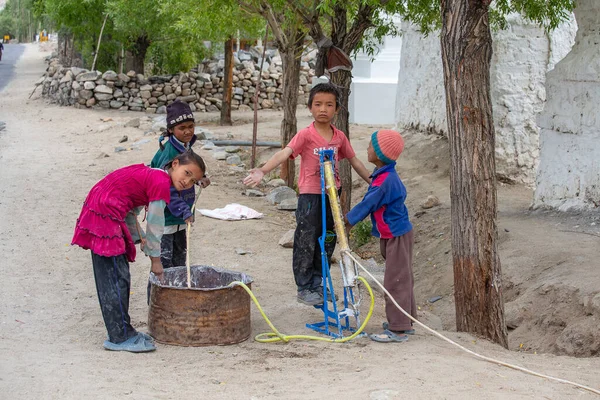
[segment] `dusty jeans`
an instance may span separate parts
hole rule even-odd
[[[94,274],[98,297],[104,321],[110,341],[114,343],[120,343],[137,334],[136,330],[131,326],[130,317],[128,313],[130,289],[130,277],[129,264],[126,258],[125,254],[111,257],[104,257],[91,252]]]
[[[297,227],[295,231],[293,247],[293,270],[295,281],[299,291],[306,289],[315,289],[322,285],[322,266],[321,249],[318,240],[322,233],[322,203],[320,194],[301,194],[298,199],[298,204],[296,212]],[[334,230],[334,224],[328,199],[326,196],[326,230],[334,235],[325,241],[325,250],[329,261],[330,260],[336,245],[336,238]]]

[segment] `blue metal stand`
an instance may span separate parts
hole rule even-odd
[[[317,305],[313,307],[323,310],[325,321],[311,324],[306,324],[307,327],[316,331],[336,338],[340,338],[344,337],[344,331],[352,333],[356,331],[356,328],[350,326],[350,316],[355,317],[357,325],[359,324],[358,311],[349,308],[350,304],[355,304],[355,300],[352,289],[348,287],[343,288],[344,297],[343,301],[344,309],[340,311],[335,300],[335,294],[332,282],[328,257],[325,248],[326,239],[335,240],[335,234],[330,234],[327,232],[326,219],[326,188],[324,170],[324,161],[331,161],[334,167],[335,174],[334,155],[334,150],[319,150],[320,164],[322,209],[322,234],[319,239],[321,253],[323,288],[323,296],[324,300],[323,305]],[[331,303],[327,302],[330,295],[333,300]]]

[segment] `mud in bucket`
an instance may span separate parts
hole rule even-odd
[[[187,271],[185,266],[164,269],[164,277],[160,281],[154,274],[150,274],[151,291],[148,320],[149,332],[157,342],[171,345],[190,346],[225,345],[238,343],[248,339],[251,332],[250,313],[251,299],[244,289],[238,286],[227,288],[232,281],[241,281],[250,287],[253,280],[247,274],[206,266],[191,266],[191,288],[187,288]]]

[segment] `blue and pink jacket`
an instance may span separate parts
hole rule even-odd
[[[372,181],[362,201],[355,206],[347,215],[347,219],[350,224],[354,225],[364,219],[367,215],[371,214],[371,219],[373,227],[372,232],[373,236],[379,237],[383,239],[389,239],[403,235],[411,231],[413,227],[409,219],[408,212],[405,202],[407,195],[406,189],[397,173],[395,169],[396,163],[394,162],[375,170],[371,176]]]

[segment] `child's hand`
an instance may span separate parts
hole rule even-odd
[[[141,238],[140,243],[140,250],[143,251],[145,247],[146,243],[146,239],[145,238]]]
[[[211,181],[210,180],[207,176],[204,176],[199,182],[201,187],[204,188],[205,188],[210,185]]]
[[[264,172],[258,168],[256,168],[249,171],[249,175],[243,180],[243,184],[249,186],[254,187],[259,184],[264,176]]]
[[[151,272],[155,274],[159,279],[163,277],[162,276],[164,271],[162,264],[160,260],[160,257],[151,257]]]
[[[192,224],[195,220],[195,218],[193,214],[192,216],[191,216],[185,220],[186,224]]]
[[[350,236],[350,232],[352,228],[352,225],[346,221],[345,225],[346,233],[348,237]]]

